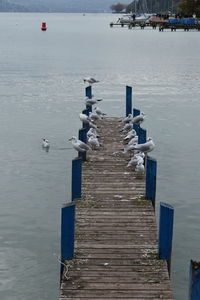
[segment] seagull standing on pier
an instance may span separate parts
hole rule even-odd
[[[81,152],[85,152],[89,150],[92,150],[90,146],[78,139],[74,136],[68,140],[72,142],[72,145],[76,151]]]
[[[155,145],[151,137],[148,138],[146,143],[138,144],[134,145],[132,150],[138,150],[145,153],[145,154],[152,151],[155,147]]]
[[[140,125],[144,120],[145,118],[145,114],[143,113],[139,114],[141,115],[136,116],[132,119],[131,123],[134,124]]]
[[[85,97],[84,100],[85,100],[85,104],[91,106],[97,103],[98,102],[104,100],[102,99],[93,99],[95,98],[91,99],[87,97]]]

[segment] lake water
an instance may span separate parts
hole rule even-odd
[[[57,260],[60,250],[60,211],[63,203],[70,201],[71,160],[76,154],[67,139],[77,134],[81,124],[77,115],[83,108],[84,85],[82,80],[83,76],[93,76],[101,81],[93,90],[95,95],[105,98],[100,107],[111,116],[120,116],[125,114],[124,100],[126,84],[133,86],[133,95],[134,106],[145,112],[147,116],[144,126],[157,145],[152,155],[158,162],[157,205],[162,201],[174,205],[175,211],[174,237],[172,263],[172,279],[175,299],[180,300],[187,299],[188,289],[188,272],[190,259],[200,260],[200,245],[199,238],[200,220],[199,216],[200,206],[199,180],[200,176],[199,139],[200,124],[199,120],[200,108],[200,43],[199,32],[144,30],[129,30],[125,28],[110,28],[109,23],[117,18],[117,15],[73,14],[0,14],[0,174],[0,296],[1,300],[46,300],[54,300],[58,298],[59,280],[59,264]],[[40,140],[44,137],[50,139],[51,145],[49,154],[42,150]],[[48,30],[44,33],[40,29],[42,21],[47,21]]]

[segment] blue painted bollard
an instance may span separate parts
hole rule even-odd
[[[85,143],[87,143],[87,133],[88,129],[87,128],[83,128],[79,130],[79,140],[80,140]],[[79,157],[82,158],[83,161],[86,161],[86,152],[79,152]]]
[[[139,110],[135,108],[133,110],[133,117],[138,116],[136,115],[140,115],[140,110]]]
[[[128,114],[132,114],[132,87],[128,86],[126,86],[126,116],[128,116]]]
[[[136,124],[133,124],[133,128],[136,132],[138,136],[139,139],[140,130],[140,126]],[[140,110],[134,108],[133,111],[133,117],[135,117],[139,115],[140,115]]]
[[[160,211],[159,230],[159,258],[167,261],[168,269],[170,275],[171,259],[172,246],[173,232],[173,228],[174,212],[174,208],[170,205],[161,202],[160,205]]]
[[[88,109],[84,109],[82,112],[82,114],[84,114],[88,116],[89,116],[89,110]],[[83,128],[87,128],[89,131],[89,124],[88,123],[84,123],[83,121],[82,126]]]
[[[191,260],[190,264],[189,279],[189,300],[199,300],[200,298],[200,262],[198,262]]]
[[[138,135],[138,144],[146,143],[146,138],[147,134],[146,130],[142,128],[139,126],[138,125],[137,131],[136,131]]]
[[[85,88],[85,96],[89,98],[90,99],[92,99],[92,88],[93,87],[89,86]],[[92,106],[90,105],[86,105],[86,109],[90,112],[92,112]]]
[[[155,206],[156,190],[156,182],[157,166],[157,162],[156,160],[152,158],[147,156],[146,163],[146,198],[147,200],[151,200],[154,208],[155,210]]]
[[[72,202],[75,199],[81,198],[81,192],[82,174],[82,158],[79,158],[79,157],[72,160]]]
[[[72,259],[74,255],[74,246],[75,226],[75,204],[76,203],[72,202],[68,204],[67,204],[62,208],[61,215],[61,262],[64,262],[65,260]]]

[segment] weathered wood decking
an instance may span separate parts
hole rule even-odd
[[[143,175],[138,176],[134,171],[127,168],[127,157],[119,153],[123,149],[122,134],[118,132],[121,127],[118,118],[106,118],[100,122],[100,139],[104,146],[100,150],[94,151],[89,155],[89,161],[84,163],[83,172],[83,198],[77,201],[76,214],[76,228],[75,259],[65,262],[68,266],[67,279],[62,277],[60,300],[69,299],[165,299],[173,299],[166,262],[158,259],[157,252],[157,230],[154,212],[150,201],[144,200],[145,186],[145,179]]]

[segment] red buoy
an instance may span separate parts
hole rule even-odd
[[[42,26],[41,29],[42,31],[46,31],[47,30],[46,23],[47,22],[42,22]]]

